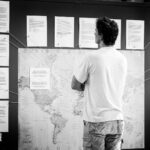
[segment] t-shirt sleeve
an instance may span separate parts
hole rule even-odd
[[[81,61],[80,59],[78,62],[77,61],[74,67],[74,73],[73,73],[77,80],[81,83],[83,83],[87,80],[88,76],[88,67],[89,69],[88,64],[88,59],[87,55],[83,57]]]

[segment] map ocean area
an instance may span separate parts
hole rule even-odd
[[[90,51],[89,50],[61,49],[19,49],[19,72],[18,76],[19,98],[19,141],[19,150],[82,150],[82,137],[83,129],[82,110],[84,101],[84,96],[82,92],[77,92],[71,89],[71,81],[73,73],[73,67],[77,57],[78,58],[81,59],[83,55]],[[123,108],[125,119],[125,124],[124,141],[123,148],[144,148],[144,51],[126,51],[120,50],[127,58],[129,64],[128,75],[125,91],[123,98]],[[30,68],[48,68],[50,72],[49,73],[49,89],[34,89],[30,88]]]

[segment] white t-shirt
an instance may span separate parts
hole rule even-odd
[[[102,122],[116,120],[123,120],[122,105],[122,99],[127,71],[127,62],[125,56],[118,51],[112,47],[105,47],[98,50],[95,50],[91,52],[86,55],[85,56],[76,67],[74,74],[76,78],[80,83],[84,83],[86,80],[85,92],[84,90],[85,102],[83,114],[83,118],[85,121],[94,122]]]

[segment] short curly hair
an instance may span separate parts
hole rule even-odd
[[[113,20],[112,20],[107,17],[101,17],[103,18],[98,18],[96,21],[96,26],[98,33],[98,35],[102,35],[104,44],[107,46],[109,46],[114,45],[118,35],[118,27],[117,23]]]

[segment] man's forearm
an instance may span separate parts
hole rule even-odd
[[[71,85],[72,89],[79,91],[84,91],[85,87],[85,83],[80,83],[75,77],[74,75],[72,79],[72,84]]]

